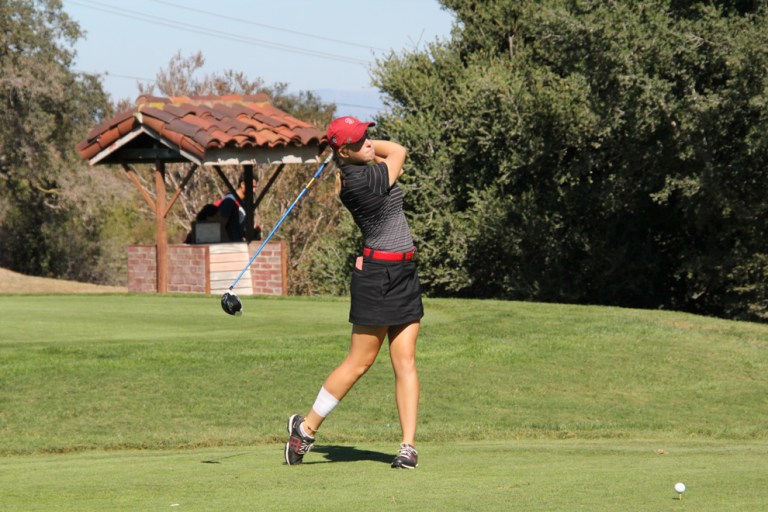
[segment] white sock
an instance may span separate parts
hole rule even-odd
[[[324,418],[338,405],[339,401],[322,386],[321,389],[312,408],[319,416]]]
[[[314,438],[314,436],[309,434],[305,431],[304,426],[306,422],[302,422],[299,427],[300,432],[302,436],[312,438]]]

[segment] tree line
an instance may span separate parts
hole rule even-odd
[[[390,99],[390,110],[380,122],[387,135],[411,148],[409,208],[421,243],[424,278],[434,294],[673,309],[736,318],[765,319],[768,302],[768,222],[766,193],[768,134],[767,125],[768,17],[764,1],[593,1],[577,0],[469,2],[446,0],[441,3],[456,14],[457,23],[450,41],[431,45],[426,51],[388,56],[374,70],[375,81]]]
[[[768,305],[767,170],[768,12],[758,1],[607,0],[486,1],[441,0],[456,17],[451,37],[413,50],[385,55],[372,67],[372,81],[384,94],[387,110],[376,117],[376,136],[396,140],[410,149],[403,181],[407,211],[418,247],[422,285],[430,296],[493,298],[672,309],[731,318],[765,321]],[[0,243],[3,247],[0,264],[18,271],[115,284],[122,279],[123,244],[152,241],[152,223],[141,200],[118,173],[94,173],[73,150],[89,129],[121,106],[111,105],[97,77],[72,71],[72,44],[82,35],[56,0],[4,1],[0,6],[4,28],[0,46]],[[290,218],[279,236],[291,242],[292,293],[345,294],[359,240],[356,229],[334,196],[331,180],[325,180]],[[203,55],[176,56],[155,83],[159,95],[268,92],[277,106],[322,128],[337,111],[310,93],[287,94],[287,84],[267,85],[238,71],[195,79],[204,63]],[[287,175],[262,214],[266,228],[303,185],[311,170]],[[179,233],[199,200],[217,192],[215,182],[199,185],[175,214]]]

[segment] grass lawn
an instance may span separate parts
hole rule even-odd
[[[426,443],[420,448],[424,461],[416,471],[390,470],[391,445],[373,443],[356,446],[318,445],[304,466],[290,467],[280,464],[281,445],[266,445],[232,448],[156,451],[91,452],[67,455],[17,456],[3,459],[0,472],[3,489],[3,510],[23,511],[172,510],[209,511],[228,510],[316,510],[321,511],[402,510],[639,511],[761,511],[767,502],[768,448],[764,443],[741,443],[729,441],[669,441],[660,444],[648,441],[523,440],[482,442]],[[683,480],[688,486],[681,502],[672,487],[675,482]],[[665,446],[666,455],[657,455],[657,446]]]
[[[388,469],[400,437],[387,350],[332,415],[305,466],[289,468],[280,462],[286,420],[289,414],[306,412],[326,375],[345,355],[349,337],[346,298],[244,298],[245,315],[235,318],[222,313],[217,297],[137,295],[0,295],[0,510],[362,510],[375,509],[456,510],[760,510],[768,498],[768,326],[668,312],[491,301],[427,299],[418,352],[422,392],[419,431],[420,468],[412,472]],[[682,501],[672,489],[677,480],[689,486]]]

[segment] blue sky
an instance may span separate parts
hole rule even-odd
[[[201,73],[216,73],[229,69],[244,72],[250,79],[261,78],[268,84],[285,81],[292,92],[303,90],[315,91],[326,101],[335,101],[339,106],[338,115],[349,114],[364,118],[374,115],[381,106],[378,92],[370,84],[370,69],[376,58],[393,50],[398,53],[423,48],[430,42],[448,39],[454,19],[451,12],[443,10],[436,0],[324,0],[320,1],[304,0],[134,0],[130,2],[111,0],[63,0],[64,9],[87,34],[76,45],[77,57],[75,70],[103,74],[103,84],[114,100],[128,98],[133,101],[138,96],[137,81],[152,80],[159,70],[166,68],[172,56],[179,51],[186,57],[200,50],[207,61]]]

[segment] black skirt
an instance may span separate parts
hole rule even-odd
[[[424,315],[421,294],[421,288],[418,276],[416,261],[382,261],[365,257],[362,261],[362,269],[355,266],[351,281],[351,303],[349,321],[354,324],[368,326],[395,326],[419,321]]]

